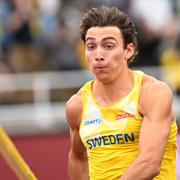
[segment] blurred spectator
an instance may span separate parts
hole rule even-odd
[[[143,19],[137,19],[136,22],[138,30],[138,38],[139,48],[139,53],[136,58],[138,60],[136,61],[131,65],[136,66],[158,66],[159,64],[159,59],[158,48],[161,42],[162,38],[159,34],[151,30],[146,23],[148,23]]]
[[[0,3],[0,41],[1,49],[3,45],[7,43],[8,43],[9,39],[9,36],[8,36],[10,32],[9,33],[8,24],[7,18],[8,19],[11,13],[11,5],[10,0],[1,0]]]
[[[49,70],[69,70],[74,69],[87,68],[87,64],[83,53],[84,49],[83,44],[79,37],[79,26],[81,14],[88,6],[101,6],[99,5],[115,6],[127,13],[131,16],[140,32],[138,38],[140,52],[139,50],[138,60],[134,62],[133,66],[153,66],[159,65],[159,56],[166,48],[171,46],[174,43],[172,29],[173,27],[170,23],[175,19],[174,15],[178,15],[180,11],[179,0],[151,0],[153,1],[139,0],[134,1],[132,0],[104,0],[100,1],[92,0],[86,0],[84,1],[78,0],[10,0],[0,0],[0,53],[1,57],[0,62],[8,67],[11,71],[18,72]],[[167,38],[167,31],[171,37],[172,38]],[[29,62],[29,67],[26,66]]]
[[[173,2],[173,7],[175,15],[180,17],[180,1],[178,0],[173,0],[174,4]]]
[[[0,69],[3,72],[5,65],[7,69],[8,68],[8,64],[9,65],[6,57],[6,53],[8,45],[11,41],[9,28],[8,27],[8,23],[7,19],[8,19],[11,13],[11,5],[10,0],[1,0],[0,3],[0,66],[3,66]]]
[[[149,29],[156,31],[161,31],[166,23],[170,21],[169,20],[173,18],[173,10],[172,5],[173,5],[171,0],[153,0],[149,1],[145,0],[134,0],[133,2],[132,0],[131,10],[133,15],[139,19],[144,19],[145,22]]]
[[[9,63],[14,73],[24,72],[31,72],[42,71],[44,66],[44,61],[43,63],[44,58],[43,54],[36,48],[30,45],[27,44],[23,45],[17,45],[12,47],[9,53],[8,59],[9,57]]]
[[[160,61],[163,69],[163,73],[165,81],[167,81],[171,87],[175,90],[178,95],[180,95],[180,34],[176,40],[175,46],[167,49],[163,52]]]
[[[70,6],[61,9],[59,21],[59,25],[55,32],[52,40],[48,45],[48,69],[53,70],[72,70],[79,69],[81,68],[79,63],[78,58],[76,51],[76,44],[79,39],[79,27],[78,25],[80,21],[80,17],[81,15],[78,9],[74,7]]]
[[[58,14],[59,10],[61,7],[61,0],[38,0],[39,9],[40,23],[42,30],[42,35],[41,33],[43,40],[42,38],[43,42],[47,43],[53,39],[54,35],[55,32],[58,27]]]
[[[6,60],[9,65],[13,71],[14,72],[28,72],[36,70],[42,70],[37,67],[31,67],[33,66],[31,65],[36,66],[41,59],[38,59],[38,52],[34,49],[36,48],[32,48],[33,40],[33,33],[32,35],[33,30],[31,22],[34,15],[35,0],[26,1],[26,0],[10,0],[5,3],[9,6],[8,7],[9,11],[7,16],[6,23],[4,23],[4,29],[5,27],[6,31],[4,34],[2,44],[1,42],[1,47],[2,53]],[[35,62],[36,60],[36,63],[32,63],[32,61]],[[25,69],[25,65],[26,63],[26,67]]]

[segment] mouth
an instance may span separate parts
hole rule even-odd
[[[106,72],[108,69],[108,67],[106,66],[95,66],[94,69],[95,72]]]
[[[94,66],[94,69],[107,69],[107,66],[103,66],[102,65],[98,66]]]

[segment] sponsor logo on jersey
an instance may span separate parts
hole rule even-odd
[[[102,120],[103,119],[97,118],[96,119],[88,120],[84,121],[84,125],[90,125],[97,124],[101,124]]]
[[[134,119],[135,115],[134,114],[126,113],[118,115],[115,116],[115,120],[118,120],[126,118],[133,117]]]

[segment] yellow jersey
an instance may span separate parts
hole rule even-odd
[[[133,75],[134,85],[130,93],[118,102],[112,105],[113,106],[103,107],[99,106],[95,101],[92,92],[92,81],[87,82],[82,88],[82,94],[83,112],[79,130],[80,136],[87,150],[89,166],[89,172],[90,180],[119,180],[121,176],[125,173],[127,169],[133,162],[137,158],[139,150],[139,136],[143,118],[138,111],[138,106],[140,90],[142,82],[143,76],[143,72],[139,71],[133,71]],[[176,138],[177,128],[175,120],[172,125],[167,146],[163,157],[160,174],[153,179],[157,180],[175,180],[176,178],[176,142]]]

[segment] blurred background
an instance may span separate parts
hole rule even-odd
[[[149,74],[154,76],[159,79],[167,82],[172,89],[174,94],[174,102],[173,106],[176,113],[178,126],[180,123],[180,0],[103,0],[99,1],[95,0],[0,0],[0,123],[8,133],[25,160],[29,165],[39,180],[67,180],[67,156],[69,148],[69,137],[68,126],[65,119],[64,105],[71,95],[75,93],[85,82],[93,78],[92,74],[88,71],[86,62],[84,56],[84,47],[79,35],[79,25],[82,14],[90,7],[97,7],[101,5],[115,6],[127,13],[133,20],[137,27],[138,33],[139,53],[136,59],[130,66],[135,69],[140,69]],[[0,157],[0,179],[7,180],[15,180],[17,179],[2,157]],[[177,179],[180,179],[180,158],[178,154],[177,165]],[[178,135],[178,143],[180,146],[180,139]]]

